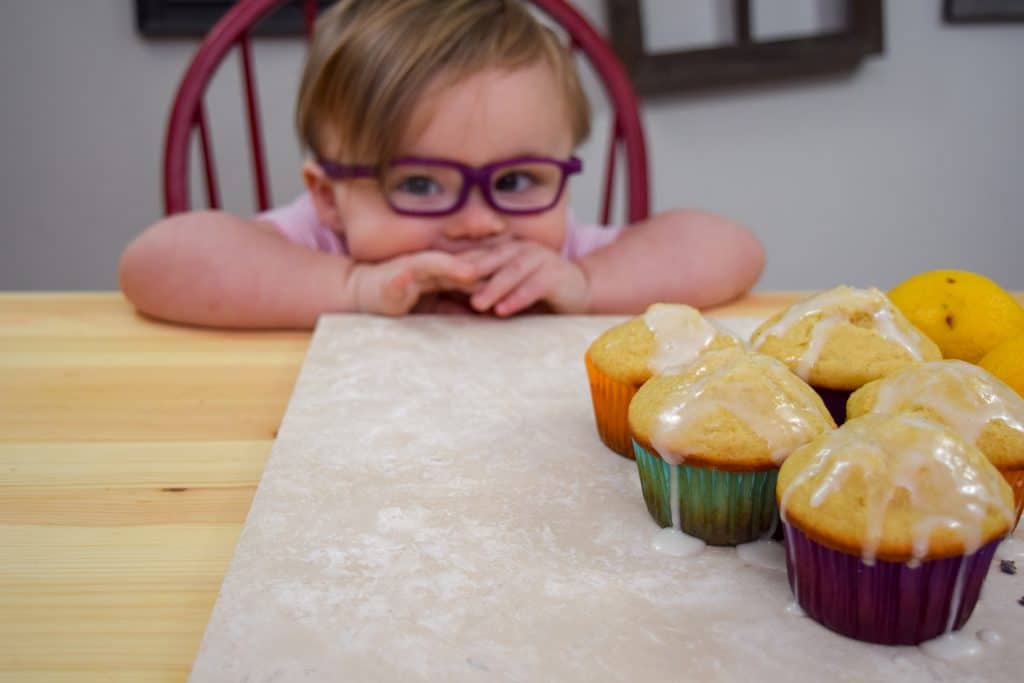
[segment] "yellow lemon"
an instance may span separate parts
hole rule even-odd
[[[937,344],[945,358],[955,358],[974,363],[1001,342],[1009,337],[1024,334],[1024,309],[1014,298],[991,279],[975,273],[959,270],[933,270],[916,275],[899,284],[889,292],[890,298],[909,320]]]
[[[1024,398],[1024,335],[1019,335],[1005,340],[990,351],[979,361],[978,365],[993,374],[1011,387]]]

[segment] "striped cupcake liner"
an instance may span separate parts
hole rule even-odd
[[[1015,513],[1014,523],[1007,535],[1013,532],[1020,520],[1024,506],[1024,469],[999,469],[1000,473],[1011,487],[1013,492]]]
[[[634,385],[613,380],[594,366],[588,353],[584,359],[590,387],[596,425],[600,438],[607,446],[620,455],[632,459],[633,455],[628,423],[628,411],[630,402],[638,389]]]
[[[866,565],[860,557],[828,548],[810,539],[793,526],[785,524],[785,541],[789,583],[797,602],[807,615],[831,630],[853,639],[888,645],[915,645],[961,627],[966,623],[974,609],[996,548],[1001,539],[989,542],[971,555],[924,562],[913,568],[902,562],[875,561],[872,565]]]
[[[671,465],[633,440],[633,445],[645,503],[653,519],[662,527],[672,526],[672,477],[677,477],[678,526],[684,533],[701,539],[711,545],[737,545],[758,539],[770,532],[776,523],[777,513],[775,490],[778,469],[744,472],[734,472],[683,464]]]
[[[821,398],[825,406],[833,418],[837,426],[841,426],[846,420],[846,406],[848,399],[852,392],[848,390],[838,390],[816,387],[811,386]]]

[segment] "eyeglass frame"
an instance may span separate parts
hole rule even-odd
[[[567,160],[536,156],[524,156],[501,160],[480,166],[471,166],[454,160],[430,157],[404,156],[389,162],[388,167],[407,165],[434,166],[454,169],[460,172],[462,184],[459,194],[453,206],[443,210],[426,211],[403,209],[395,206],[385,192],[388,205],[396,214],[418,217],[440,217],[454,214],[464,207],[473,187],[478,187],[486,203],[497,212],[509,215],[534,215],[548,211],[561,201],[569,176],[582,172],[582,160],[574,155]],[[492,190],[488,181],[495,170],[507,166],[528,163],[552,163],[561,170],[561,181],[552,201],[544,207],[532,209],[509,209],[499,206],[492,195]],[[380,165],[345,164],[329,160],[318,156],[316,161],[327,176],[333,180],[342,180],[358,178],[378,178],[381,172]]]

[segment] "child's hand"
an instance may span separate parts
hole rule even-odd
[[[362,263],[354,265],[349,281],[357,311],[397,316],[410,312],[422,295],[426,293],[451,290],[467,292],[472,290],[479,276],[479,271],[474,264],[450,254],[437,251],[429,251],[396,258],[376,264]]]
[[[478,278],[489,278],[478,286],[471,299],[471,304],[478,312],[492,309],[495,314],[502,317],[512,315],[540,302],[545,302],[557,313],[582,313],[586,310],[589,292],[588,278],[580,266],[562,257],[559,253],[533,242],[515,241],[502,244],[492,249],[463,253],[460,257],[475,264]]]

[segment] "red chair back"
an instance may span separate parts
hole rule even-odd
[[[238,0],[204,38],[183,77],[172,106],[164,148],[164,204],[167,215],[192,209],[189,194],[189,157],[193,131],[198,132],[208,206],[215,209],[221,207],[212,142],[203,98],[208,86],[227,54],[236,47],[240,50],[243,82],[257,211],[270,209],[270,193],[253,65],[250,32],[253,26],[280,6],[295,0]],[[624,153],[626,209],[625,214],[628,224],[648,217],[648,180],[645,142],[635,94],[625,69],[608,43],[579,12],[564,0],[531,0],[534,4],[567,33],[573,47],[586,56],[601,81],[613,110],[613,114],[604,183],[601,222],[606,225],[611,215],[619,149]],[[311,33],[317,10],[316,0],[301,0],[304,6],[307,33]]]

